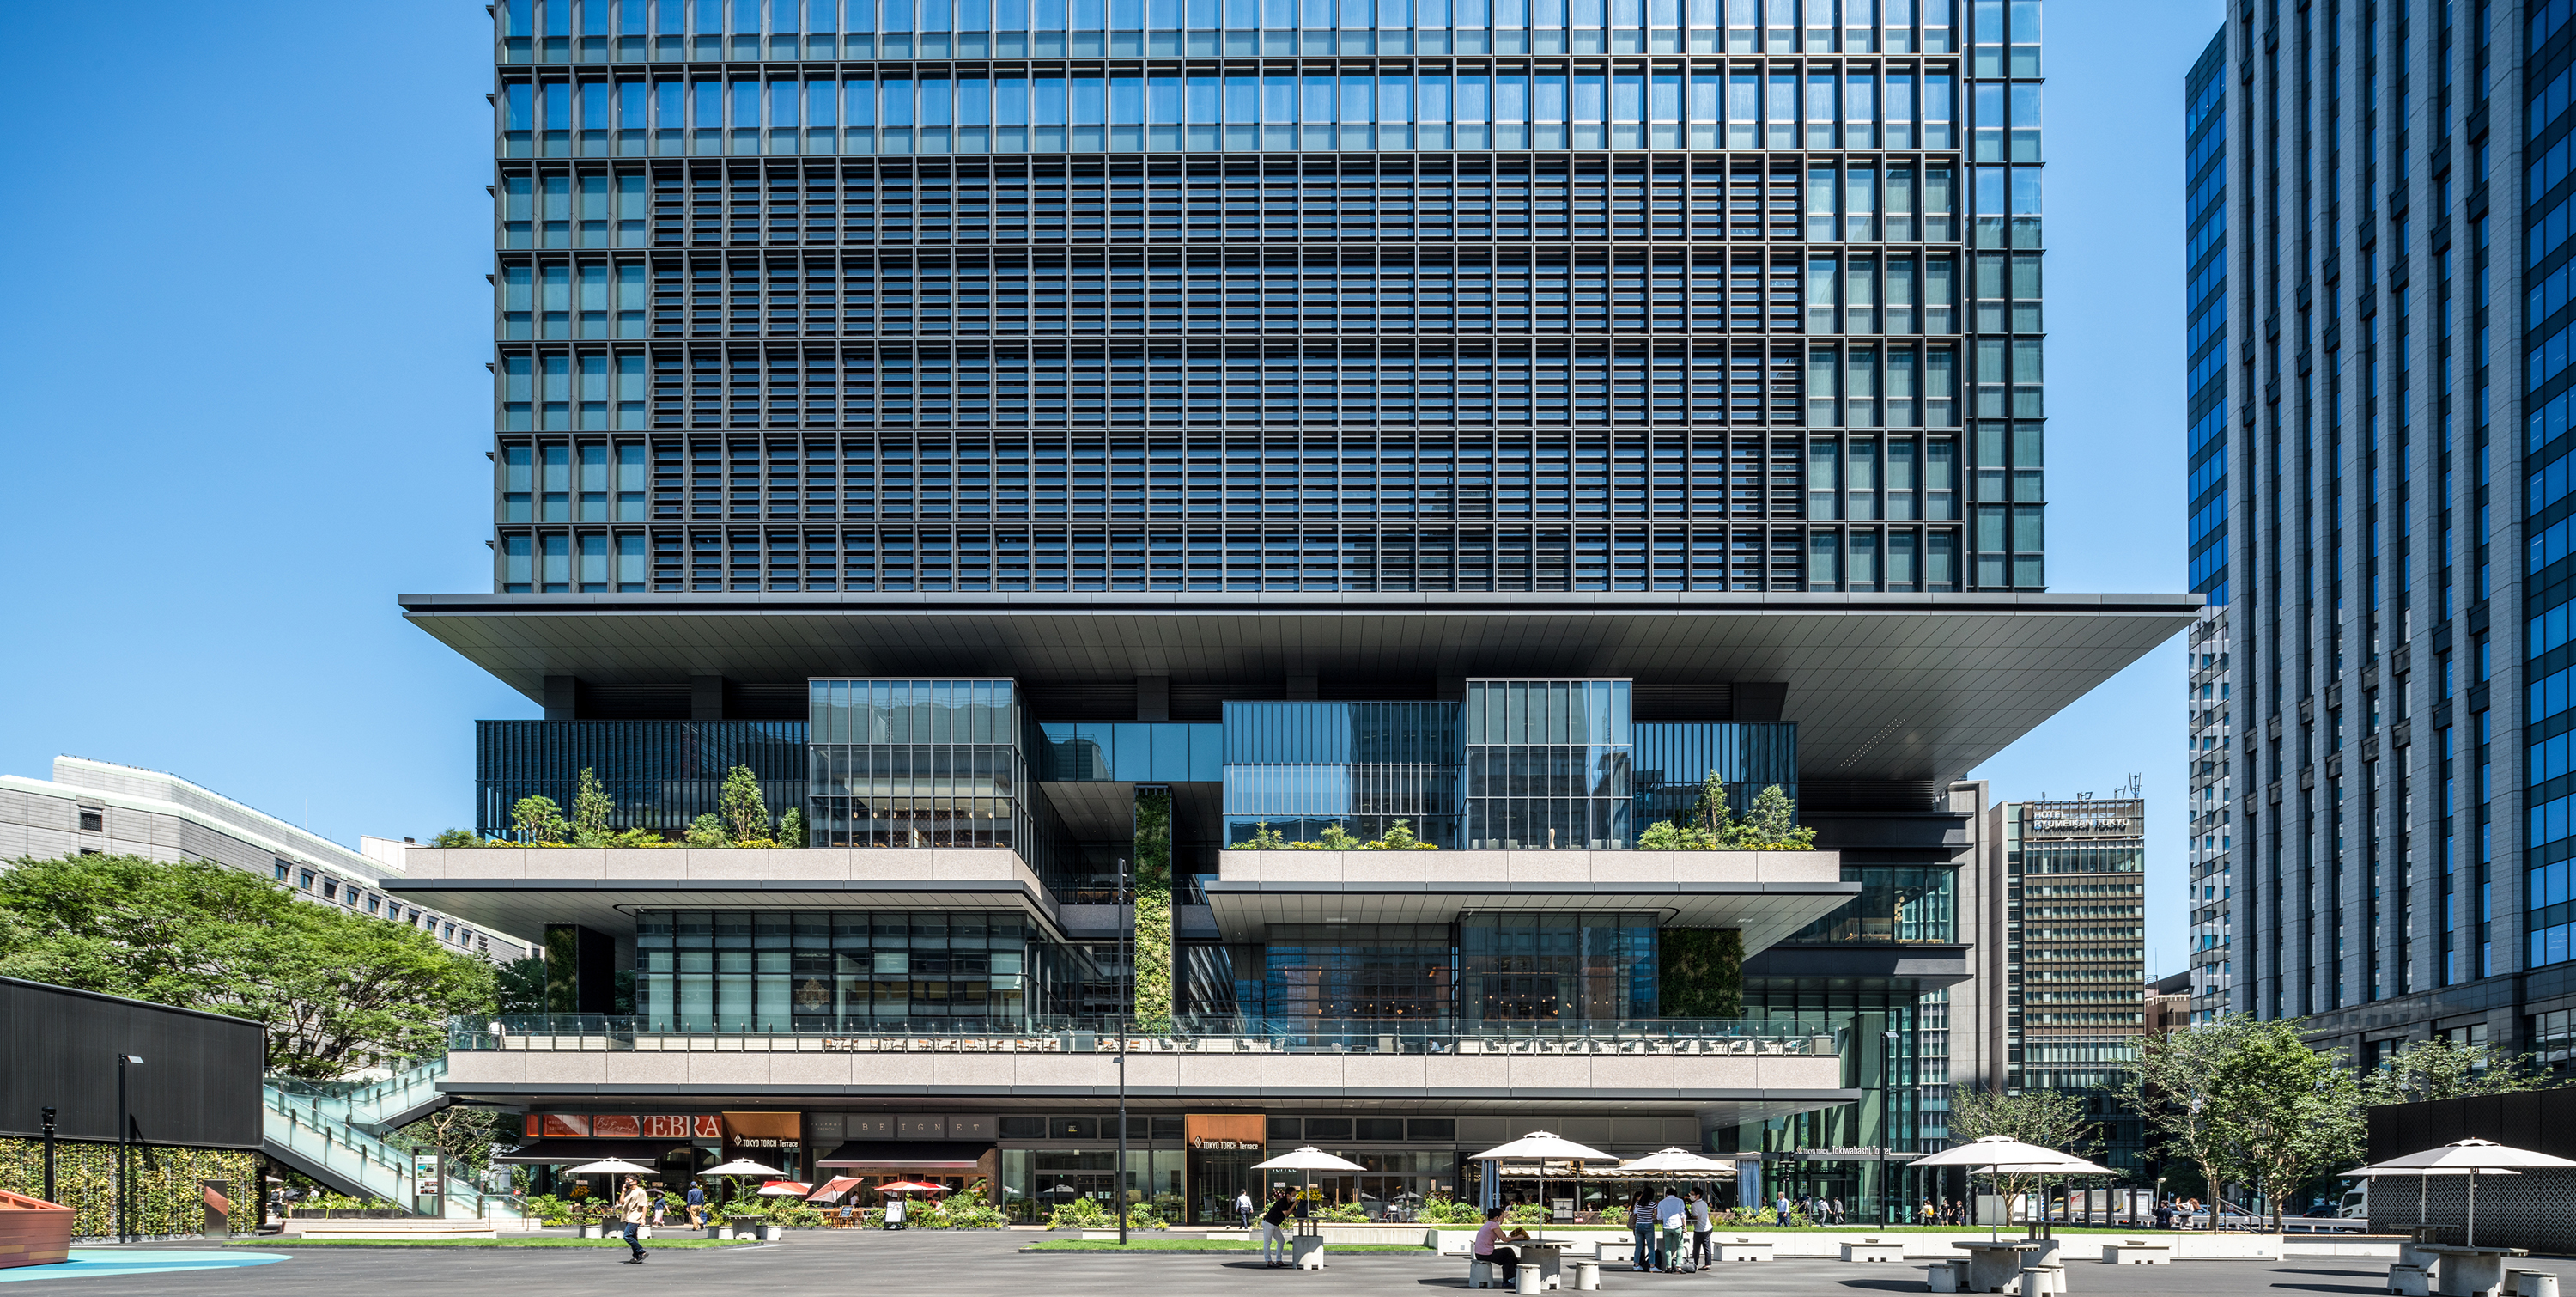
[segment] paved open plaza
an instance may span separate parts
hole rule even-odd
[[[1462,1264],[1430,1255],[1368,1254],[1335,1256],[1323,1273],[1264,1270],[1257,1255],[1218,1253],[1025,1253],[1021,1248],[1052,1235],[1025,1233],[817,1233],[777,1245],[657,1252],[641,1267],[619,1264],[622,1247],[613,1241],[595,1249],[235,1247],[285,1255],[284,1262],[235,1268],[43,1278],[28,1274],[12,1292],[78,1293],[88,1297],[161,1297],[168,1294],[312,1294],[334,1297],[396,1284],[440,1291],[540,1291],[562,1297],[737,1291],[792,1294],[863,1290],[961,1297],[986,1293],[1033,1297],[1247,1297],[1244,1284],[1339,1297],[1385,1297],[1465,1288]],[[2294,1258],[2278,1262],[2189,1262],[2157,1267],[2082,1264],[2069,1267],[2069,1287],[2080,1297],[2167,1296],[2182,1288],[2200,1297],[2263,1293],[2384,1294],[2385,1261]],[[1696,1275],[1644,1275],[1605,1266],[1604,1294],[1698,1293],[1728,1297],[1789,1297],[1794,1294],[1925,1292],[1925,1263],[1854,1264],[1804,1260],[1738,1264]],[[2576,1259],[2536,1258],[2522,1265],[2576,1280]],[[82,1250],[153,1253],[147,1248]],[[206,1251],[198,1243],[168,1250]]]

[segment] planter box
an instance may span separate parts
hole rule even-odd
[[[76,1214],[72,1209],[36,1198],[0,1191],[0,1268],[66,1263]]]

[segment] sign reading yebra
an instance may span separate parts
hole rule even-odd
[[[1263,1150],[1266,1142],[1266,1120],[1261,1114],[1184,1114],[1185,1143],[1193,1150],[1212,1151]]]
[[[719,1117],[709,1114],[527,1114],[523,1125],[525,1138],[552,1136],[686,1140],[696,1138],[719,1139],[725,1134]]]

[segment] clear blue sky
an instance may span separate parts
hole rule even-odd
[[[13,15],[4,83],[19,200],[0,212],[0,229],[21,253],[0,331],[7,453],[0,643],[0,772],[41,776],[60,751],[168,770],[352,842],[359,833],[423,836],[471,821],[472,720],[537,710],[399,619],[395,593],[487,589],[489,210],[488,19],[470,2],[209,4],[147,3],[32,6]],[[2048,16],[2051,585],[2063,591],[2166,591],[2182,588],[2180,79],[2224,15],[2220,0],[2053,0]],[[2160,972],[2181,966],[2182,699],[2179,643],[2155,654],[1979,770],[2005,799],[2109,789],[2139,771],[2152,802],[2151,963]]]

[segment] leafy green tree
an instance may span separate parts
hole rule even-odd
[[[495,1146],[511,1133],[504,1114],[492,1109],[452,1105],[394,1131],[392,1143],[419,1151],[446,1152],[452,1177],[479,1181],[491,1165]]]
[[[1813,850],[1815,829],[1797,826],[1795,804],[1779,784],[1764,787],[1734,834],[1739,849],[1764,850]]]
[[[326,1080],[372,1062],[413,1058],[442,1049],[449,1016],[489,1012],[495,998],[494,969],[489,961],[449,951],[422,930],[305,901],[268,879],[206,861],[161,862],[135,856],[85,856],[72,859],[13,861],[0,880],[0,974],[249,1019],[264,1028],[269,1072]]]
[[[697,817],[685,832],[682,845],[693,848],[718,848],[730,845],[724,821],[717,814],[707,813]]]
[[[2373,1105],[2498,1094],[2564,1086],[2566,1080],[2538,1068],[2531,1054],[2514,1055],[2485,1044],[2464,1044],[2441,1038],[2407,1043],[2360,1080],[2364,1104]]]
[[[733,842],[744,843],[766,839],[771,824],[762,789],[756,775],[746,766],[736,765],[729,769],[719,790],[718,805]]]
[[[2098,1125],[2087,1113],[2085,1100],[2077,1094],[2049,1089],[2027,1089],[2018,1093],[1954,1086],[1951,1091],[1950,1138],[1958,1144],[1996,1134],[2092,1160],[2099,1153]],[[2008,1198],[2032,1190],[2045,1177],[2034,1173],[1996,1175],[1998,1190]]]
[[[2248,1015],[2229,1014],[2186,1029],[2141,1037],[2138,1059],[2114,1087],[2123,1105],[2138,1114],[2162,1154],[2198,1168],[2215,1201],[2226,1152],[2217,1121],[2220,1083],[2225,1064],[2255,1021]],[[2211,1213],[2211,1229],[2217,1227],[2217,1212]]]
[[[520,798],[512,807],[512,821],[525,843],[533,844],[549,844],[562,841],[568,827],[560,808],[551,798],[539,794]]]
[[[592,769],[586,767],[579,772],[579,783],[574,801],[571,828],[573,842],[585,847],[608,846],[612,833],[610,822],[615,807]]]
[[[1363,840],[1349,833],[1341,822],[1337,821],[1328,825],[1313,843],[1303,845],[1315,850],[1334,851],[1357,850],[1364,845]]]
[[[486,844],[479,834],[459,828],[452,828],[440,832],[432,840],[431,846],[439,848],[480,848]]]
[[[2318,1173],[2359,1157],[2364,1125],[2359,1081],[2332,1057],[2310,1047],[2302,1037],[2300,1018],[2247,1023],[2216,1069],[2213,1081],[2212,1125],[2221,1153],[2218,1169],[2227,1177],[2250,1185],[2273,1205],[2273,1230],[2280,1230],[2284,1201]]]
[[[809,845],[805,820],[801,808],[791,808],[780,818],[778,840],[783,846],[791,848],[804,848]]]

